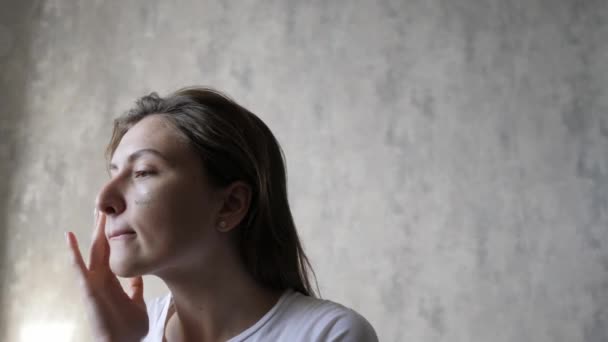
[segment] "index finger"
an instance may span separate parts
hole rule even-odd
[[[106,215],[100,212],[97,218],[94,232],[90,250],[89,261],[89,269],[93,270],[100,267],[109,267],[109,247],[105,232]]]
[[[86,277],[87,272],[88,270],[81,255],[77,240],[73,232],[66,232],[65,235],[66,235],[67,243],[69,247],[73,265],[80,275]]]

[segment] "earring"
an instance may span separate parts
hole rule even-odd
[[[222,220],[222,221],[219,222],[219,230],[222,231],[226,228],[227,224],[226,222]]]

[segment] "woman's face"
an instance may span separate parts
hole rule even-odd
[[[119,276],[129,277],[145,274],[158,274],[192,261],[205,259],[205,253],[212,253],[216,242],[216,214],[219,209],[219,202],[216,190],[209,183],[200,159],[186,141],[170,123],[160,115],[151,115],[138,122],[123,137],[113,155],[110,168],[111,178],[101,189],[97,199],[97,208],[106,215],[105,233],[110,247],[110,268]]]

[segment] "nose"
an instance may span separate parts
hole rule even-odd
[[[126,208],[126,203],[120,185],[120,180],[117,178],[109,181],[101,188],[96,198],[96,208],[101,212],[109,216],[114,216],[118,215],[123,212]]]

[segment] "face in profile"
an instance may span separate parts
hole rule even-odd
[[[110,179],[101,189],[97,199],[98,209],[106,214],[105,232],[110,248],[110,267],[118,276],[129,277],[145,274],[158,274],[175,271],[192,260],[203,260],[216,247],[215,214],[218,209],[217,193],[207,179],[201,160],[177,129],[160,115],[151,115],[138,122],[123,136],[112,157],[110,168]]]

